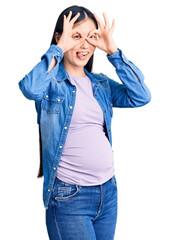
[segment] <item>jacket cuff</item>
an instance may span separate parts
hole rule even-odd
[[[63,50],[58,46],[54,44],[52,44],[49,48],[46,53],[42,55],[41,60],[44,60],[42,59],[47,58],[48,66],[49,66],[54,56],[56,58],[57,62],[60,62],[62,60],[63,56]]]
[[[117,51],[111,55],[106,54],[108,55],[107,56],[108,60],[112,63],[115,68],[118,69],[123,65],[126,64],[131,65],[128,59],[126,58],[121,49],[118,48],[118,51]]]

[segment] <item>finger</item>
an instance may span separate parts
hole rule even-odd
[[[105,22],[105,26],[106,28],[110,28],[109,22],[107,17],[106,14],[107,13],[103,13],[104,20]]]
[[[70,22],[73,24],[74,24],[74,23],[78,18],[80,16],[80,12],[78,12]]]
[[[113,19],[111,29],[112,33],[113,32],[115,27],[115,19]]]
[[[92,45],[95,46],[96,46],[97,41],[94,39],[86,38],[87,42]]]
[[[66,19],[66,15],[64,15],[63,18],[63,31],[65,29]]]
[[[95,18],[99,25],[100,29],[104,28],[104,24],[103,23],[95,13],[93,14]]]
[[[90,36],[94,34],[100,35],[100,31],[101,32],[99,29],[95,29],[91,31],[89,31],[91,32],[87,35]]]
[[[100,38],[100,31],[92,31],[88,36],[86,39],[92,42],[97,42]]]
[[[67,17],[67,19],[69,22],[72,14],[72,11],[70,11]]]

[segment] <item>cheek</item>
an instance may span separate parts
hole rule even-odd
[[[71,51],[66,51],[68,52],[64,53],[64,58],[68,60],[70,60],[74,58],[75,53]]]
[[[92,46],[90,47],[92,54],[93,54],[96,48],[97,47]]]

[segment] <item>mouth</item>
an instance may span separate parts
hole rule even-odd
[[[87,57],[89,53],[90,52],[76,52],[77,57],[81,60],[85,60]]]

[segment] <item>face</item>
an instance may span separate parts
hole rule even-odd
[[[70,68],[75,69],[79,68],[83,68],[87,63],[94,52],[96,47],[90,44],[86,41],[86,37],[94,37],[94,35],[90,35],[90,32],[95,29],[96,29],[96,26],[93,20],[89,18],[87,18],[83,20],[75,24],[74,24],[73,28],[74,30],[73,39],[78,43],[73,48],[64,53],[64,64],[67,70]],[[84,54],[88,53],[87,54],[87,55]]]

